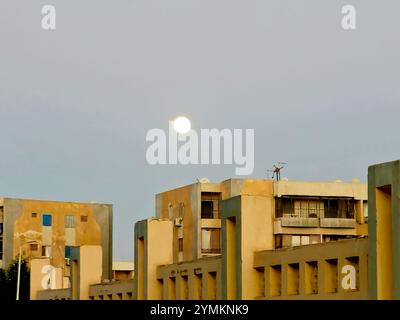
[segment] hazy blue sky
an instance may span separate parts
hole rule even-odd
[[[154,194],[170,188],[194,182],[200,176],[216,181],[234,176],[234,166],[149,166],[145,161],[146,133],[151,128],[167,129],[168,121],[180,114],[187,114],[195,128],[255,128],[255,177],[265,178],[267,170],[277,161],[289,162],[282,175],[292,179],[326,180],[358,178],[365,182],[368,164],[399,158],[400,74],[400,1],[240,0],[187,0],[43,1],[1,0],[0,5],[0,195],[22,197],[114,203],[114,259],[129,259],[133,257],[133,225],[136,220],[154,215]],[[48,32],[41,28],[41,6],[52,3],[57,8],[57,30]],[[344,31],[341,27],[341,6],[352,3],[357,9],[357,31]]]

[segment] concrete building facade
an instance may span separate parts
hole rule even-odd
[[[134,296],[138,299],[174,299],[178,298],[201,299],[253,299],[266,297],[259,289],[261,266],[255,266],[255,253],[262,251],[281,252],[282,249],[312,244],[321,246],[326,243],[343,239],[366,237],[368,232],[367,221],[367,186],[356,181],[351,183],[335,182],[311,182],[277,181],[261,179],[230,179],[217,184],[202,180],[194,184],[158,194],[156,198],[156,209],[157,219],[151,219],[138,222],[135,227],[135,263],[141,271],[135,278]],[[139,249],[147,242],[151,242],[156,251]],[[152,256],[159,258],[158,253],[167,253],[162,262],[154,260]],[[331,259],[341,259],[340,252],[334,250],[335,246],[326,246],[334,251],[337,257]],[[166,226],[162,233],[158,228],[162,225]]]
[[[398,191],[400,180],[400,160],[368,167],[368,203],[367,198],[367,186],[356,181],[351,183],[335,182],[302,182],[259,180],[229,180],[216,184],[202,182],[156,195],[157,217],[135,223],[135,278],[101,282],[101,247],[84,246],[74,249],[71,272],[72,288],[68,291],[62,289],[38,291],[36,297],[43,299],[91,299],[95,300],[152,299],[184,300],[247,299],[269,300],[274,299],[303,299],[307,300],[332,299],[400,299],[400,275],[399,271],[400,251],[400,238],[398,234],[400,211]],[[34,270],[41,270],[50,261],[46,257],[32,260]],[[219,240],[214,243],[208,229],[219,229]],[[55,282],[62,282],[62,272],[56,269],[54,275]],[[31,280],[31,288],[38,288],[38,278]]]
[[[52,266],[65,268],[69,262],[73,248],[85,245],[96,245],[102,247],[102,279],[111,279],[112,275],[112,205],[104,204],[22,199],[0,198],[0,267],[6,268],[18,255],[21,248],[23,257],[29,260],[38,257],[49,258]]]

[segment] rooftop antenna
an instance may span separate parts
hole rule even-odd
[[[273,165],[273,169],[271,170],[267,170],[268,173],[272,173],[272,179],[276,179],[274,180],[279,181],[281,180],[281,170],[288,164],[285,162],[278,162],[278,163]]]

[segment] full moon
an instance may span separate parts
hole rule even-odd
[[[190,131],[191,127],[191,123],[189,119],[185,117],[181,116],[182,117],[177,117],[174,121],[174,123],[173,123],[175,131],[179,133],[180,134],[185,134]]]

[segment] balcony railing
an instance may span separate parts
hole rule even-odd
[[[212,248],[206,249],[202,248],[201,252],[203,253],[201,254],[220,254],[221,252],[221,248]]]

